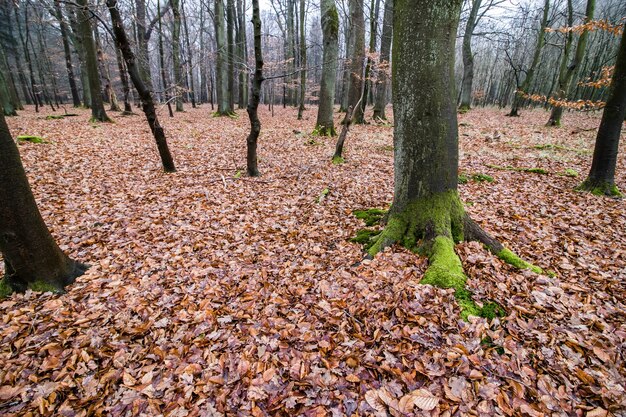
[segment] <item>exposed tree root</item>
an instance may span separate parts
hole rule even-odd
[[[577,187],[576,188],[577,191],[583,191],[592,193],[593,195],[600,196],[623,197],[623,195],[614,183],[607,181],[596,181],[588,177],[584,182]]]
[[[454,288],[457,300],[462,310],[461,316],[465,319],[470,315],[489,317],[502,313],[502,308],[492,302],[480,307],[472,300],[471,293],[466,288],[467,277],[464,273],[462,262],[454,250],[455,243],[462,241],[477,241],[485,245],[488,250],[504,261],[520,269],[529,269],[537,273],[543,273],[543,270],[521,259],[486,232],[465,213],[458,195],[454,190],[412,202],[401,211],[394,210],[393,205],[390,211],[386,226],[378,235],[372,236],[374,232],[361,235],[359,240],[371,245],[367,251],[368,257],[372,257],[387,247],[397,243],[429,258],[429,266],[420,283],[433,285],[442,288]]]

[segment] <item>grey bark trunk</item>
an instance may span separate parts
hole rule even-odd
[[[316,127],[316,131],[323,136],[336,136],[333,117],[334,113],[334,106],[336,75],[338,56],[338,51],[339,21],[338,12],[334,0],[321,0],[321,23],[323,35],[323,64],[320,86],[320,95]]]

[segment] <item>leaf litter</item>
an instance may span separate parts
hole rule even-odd
[[[273,118],[261,109],[260,180],[238,175],[245,163],[246,118],[212,118],[207,105],[162,120],[179,172],[163,174],[149,130],[139,115],[110,124],[88,124],[88,112],[79,109],[80,117],[46,121],[29,110],[9,120],[13,135],[44,135],[51,145],[20,144],[20,152],[43,217],[65,252],[93,266],[61,295],[27,292],[1,301],[0,414],[81,416],[116,415],[216,416],[225,415],[304,415],[308,416],[391,415],[621,416],[626,412],[625,327],[626,221],[623,201],[573,192],[580,179],[558,174],[570,170],[587,173],[600,114],[568,113],[562,129],[543,127],[547,113],[527,110],[521,118],[508,118],[495,109],[477,109],[460,116],[460,170],[493,176],[494,182],[470,182],[459,187],[471,216],[510,248],[555,276],[545,276],[510,268],[473,242],[456,245],[477,303],[495,300],[506,309],[506,316],[489,321],[475,317],[463,322],[451,291],[418,284],[428,261],[397,247],[365,261],[360,246],[349,241],[364,224],[351,213],[356,209],[387,208],[393,197],[392,127],[386,126],[354,126],[348,139],[344,165],[332,165],[333,139],[317,138],[318,146],[308,146],[306,132],[313,130],[314,108],[299,122],[290,108]],[[547,175],[495,169],[489,166],[535,167],[548,171]],[[619,157],[617,184],[625,188],[625,158]]]

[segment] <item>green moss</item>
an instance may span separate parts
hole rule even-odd
[[[504,170],[522,172],[526,172],[540,174],[548,174],[550,173],[546,170],[542,168],[527,168],[521,167],[503,166],[488,164],[487,167],[500,170]]]
[[[6,298],[7,297],[11,295],[14,291],[14,290],[10,284],[9,284],[5,278],[4,278],[0,280],[0,299]]]
[[[544,174],[542,175],[548,174],[548,171],[544,170],[546,169],[538,168],[526,168],[524,169],[519,169],[522,171],[539,174]]]
[[[336,165],[340,165],[344,163],[345,163],[345,161],[343,157],[339,156],[333,156],[332,161],[332,163]]]
[[[458,183],[461,184],[465,184],[469,182],[470,181],[470,177],[468,175],[464,174],[459,174],[458,177]]]
[[[363,250],[368,251],[371,246],[376,242],[376,237],[381,233],[380,230],[368,229],[362,229],[357,231],[357,235],[349,240],[352,242],[357,243],[363,245]]]
[[[476,174],[472,174],[472,179],[477,182],[490,182],[490,183],[494,181],[494,178],[486,174],[478,173],[474,173]]]
[[[361,210],[354,210],[353,213],[357,218],[363,220],[366,226],[372,226],[380,223],[381,219],[384,217],[387,212],[386,210],[371,208],[373,209]]]
[[[542,274],[544,273],[542,269],[525,261],[508,249],[505,248],[497,254],[498,258],[511,265],[519,269],[529,269],[538,274]]]
[[[493,339],[491,337],[487,336],[481,340],[481,345],[485,348],[490,349],[494,349],[498,354],[502,355],[506,352],[505,351],[503,347],[494,343]]]
[[[59,293],[63,292],[63,290],[59,288],[44,281],[36,281],[29,284],[28,288],[32,290],[32,291],[41,292],[48,292]]]
[[[582,191],[589,192],[596,196],[604,196],[619,197],[623,197],[623,195],[614,183],[606,181],[593,181],[588,178],[580,185],[575,189],[578,191]]]
[[[335,126],[328,127],[320,125],[317,125],[311,133],[312,136],[323,137],[331,137],[336,136],[336,131],[334,127]]]
[[[305,145],[310,146],[316,146],[321,145],[323,144],[319,142],[314,138],[309,138],[305,143]]]
[[[429,251],[429,256],[430,264],[425,274],[420,283],[433,285],[442,288],[454,288],[461,291],[464,288],[467,278],[464,273],[462,264],[458,256],[454,250],[454,243],[451,238],[443,236],[437,236],[434,241]]]
[[[569,168],[565,170],[563,175],[569,177],[578,177],[579,175],[579,174],[576,170]]]
[[[334,5],[328,9],[324,19],[322,23],[328,25],[328,30],[333,34],[339,34],[339,17],[337,9]]]
[[[226,116],[234,119],[238,119],[239,116],[233,111],[229,112],[224,112],[214,111],[216,112],[212,113],[212,117],[221,117]]]
[[[324,200],[326,196],[330,194],[330,190],[329,188],[325,188],[317,198],[316,201],[316,203],[320,203]]]
[[[470,109],[470,106],[465,105],[460,107],[459,106],[458,113],[463,114],[467,113]]]
[[[64,119],[65,116],[61,115],[49,115],[44,118],[47,120],[55,120]]]
[[[238,179],[242,176],[242,172],[241,170],[237,170],[233,177],[233,178]]]
[[[18,137],[17,135],[17,140],[23,142],[28,142],[36,144],[46,144],[50,143],[43,138],[41,137],[30,135],[19,135]]]

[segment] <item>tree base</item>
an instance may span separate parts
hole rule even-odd
[[[89,265],[73,261],[69,273],[51,280],[43,280],[39,279],[32,281],[26,281],[15,275],[6,274],[0,281],[0,299],[5,298],[15,292],[22,293],[29,289],[38,292],[51,292],[60,294],[65,292],[65,287],[74,283],[76,279],[84,274],[89,267]]]
[[[354,239],[370,246],[367,250],[367,257],[371,258],[387,247],[397,243],[413,251],[429,257],[429,266],[420,282],[443,288],[454,288],[455,296],[461,308],[461,315],[465,320],[471,315],[491,318],[504,313],[503,308],[494,303],[488,303],[481,307],[473,301],[471,293],[466,287],[467,277],[464,273],[462,262],[454,250],[455,243],[465,240],[481,242],[491,252],[507,263],[519,269],[529,269],[537,273],[543,273],[543,270],[525,261],[503,246],[486,232],[466,214],[456,191],[449,191],[413,201],[400,211],[391,208],[385,229],[373,236],[373,232],[362,232]]]
[[[317,124],[311,135],[316,136],[328,137],[332,137],[337,136],[336,130],[335,130],[334,126],[329,126],[329,127]]]
[[[583,183],[576,187],[576,190],[579,191],[589,192],[594,195],[599,196],[623,197],[623,195],[614,183],[609,181],[598,181],[587,178]]]

